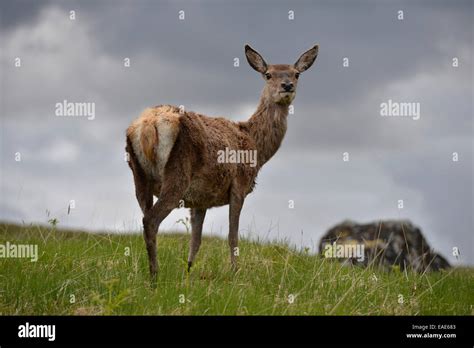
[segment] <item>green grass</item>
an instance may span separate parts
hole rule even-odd
[[[374,269],[342,265],[338,262],[295,250],[284,243],[267,244],[246,240],[240,242],[240,270],[234,274],[230,269],[229,250],[226,240],[205,236],[195,264],[189,275],[185,269],[190,234],[159,234],[158,241],[159,277],[156,288],[150,287],[146,252],[141,235],[116,235],[57,230],[49,227],[0,224],[0,243],[38,244],[39,258],[36,263],[26,259],[0,258],[0,315],[271,315],[472,315],[474,300],[474,270],[470,268],[455,268],[445,272],[422,274],[400,272],[395,269],[390,272]],[[127,247],[131,254],[126,256]]]

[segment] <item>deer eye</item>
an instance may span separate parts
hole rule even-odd
[[[300,73],[295,73],[295,78],[298,79],[300,75]]]
[[[271,77],[272,77],[270,73],[266,73],[265,76],[267,80],[271,79]]]

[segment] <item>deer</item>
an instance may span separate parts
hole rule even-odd
[[[256,110],[247,121],[234,121],[221,117],[212,117],[190,111],[171,105],[160,105],[145,109],[138,118],[134,120],[126,130],[126,150],[129,166],[133,174],[136,198],[143,214],[143,233],[148,257],[151,280],[156,281],[158,271],[156,237],[161,223],[176,207],[190,208],[191,235],[187,265],[187,270],[189,274],[201,244],[202,231],[207,209],[229,205],[229,226],[228,243],[230,250],[231,269],[237,270],[239,220],[245,198],[254,190],[258,173],[264,164],[270,160],[279,148],[287,130],[287,119],[289,107],[294,99],[300,74],[312,66],[318,54],[319,46],[315,45],[300,56],[294,64],[281,64],[269,65],[258,52],[245,44],[245,55],[249,65],[263,77],[265,84]],[[218,161],[217,157],[225,148],[241,151],[256,151],[256,162],[253,166],[244,162]]]

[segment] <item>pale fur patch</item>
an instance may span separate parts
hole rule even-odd
[[[156,152],[158,160],[158,168],[160,176],[163,176],[164,169],[167,162],[168,162],[169,156],[176,140],[179,130],[179,120],[180,114],[165,114],[159,117],[157,126],[158,132],[158,140],[159,138],[158,146]]]
[[[131,138],[133,149],[136,156],[142,168],[147,175],[154,177],[156,176],[156,171],[152,162],[149,161],[142,150],[141,145],[141,130],[142,124],[136,120],[135,129]]]
[[[141,166],[147,175],[157,178],[162,177],[164,173],[164,169],[179,132],[179,120],[180,114],[173,108],[169,106],[163,106],[155,108],[147,108],[131,125],[127,131],[132,142],[133,149]],[[156,128],[158,135],[158,140],[154,147],[156,162],[155,164],[146,157],[141,145],[142,129],[144,123],[152,123]]]

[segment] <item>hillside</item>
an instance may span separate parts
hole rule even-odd
[[[158,234],[159,277],[156,289],[149,286],[146,254],[142,235],[125,235],[95,234],[75,231],[65,231],[43,226],[22,226],[0,223],[0,244],[38,244],[38,262],[23,258],[0,258],[0,315],[41,314],[80,315],[311,315],[474,315],[474,270],[470,268],[455,268],[442,272],[422,274],[400,272],[397,268],[388,273],[381,270],[342,265],[335,261],[297,251],[282,243],[265,244],[246,240],[240,242],[240,270],[234,274],[230,268],[227,240],[205,236],[195,265],[188,275],[186,268],[189,234]]]

